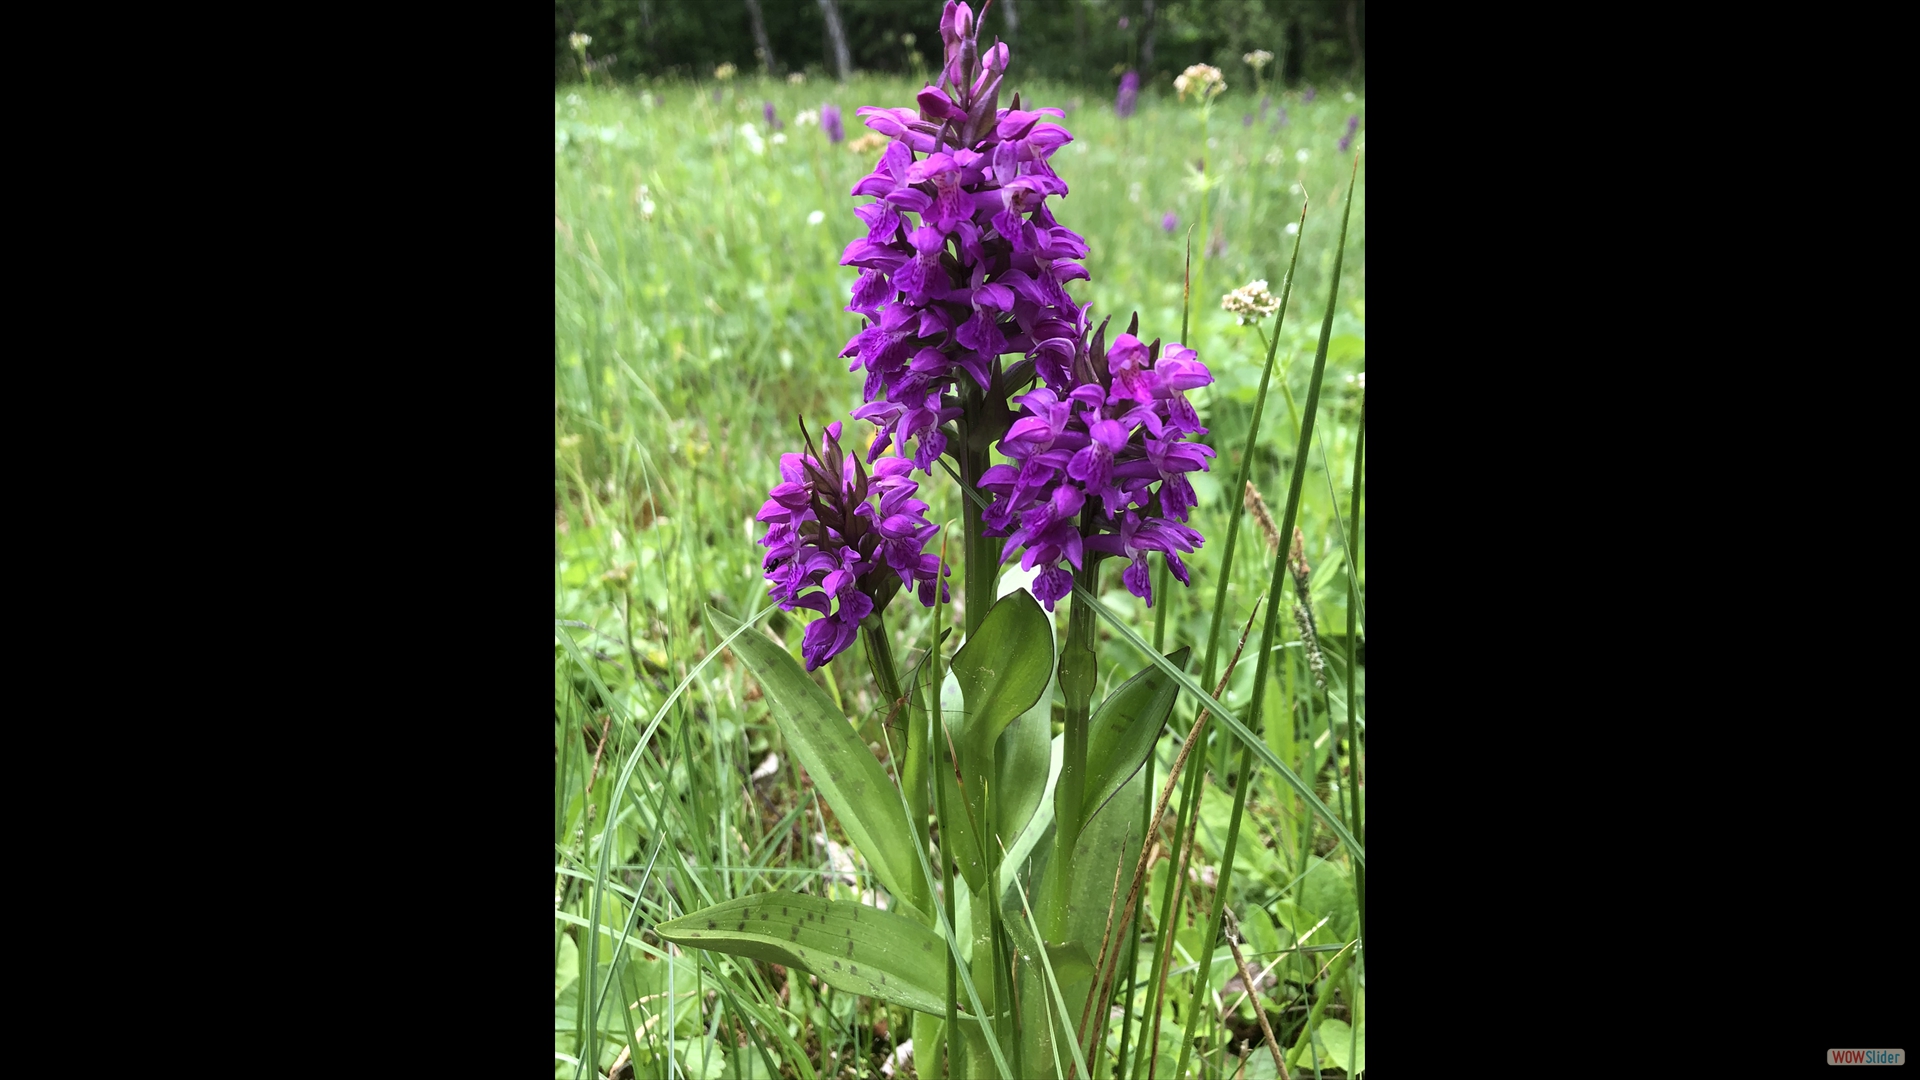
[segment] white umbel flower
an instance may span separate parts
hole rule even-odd
[[[1239,326],[1255,322],[1276,312],[1279,307],[1279,299],[1270,293],[1268,281],[1260,279],[1224,294],[1221,301],[1221,309],[1237,315]]]
[[[1175,79],[1175,87],[1182,100],[1191,92],[1204,102],[1224,91],[1226,84],[1222,74],[1218,69],[1206,64],[1196,64],[1189,67]]]

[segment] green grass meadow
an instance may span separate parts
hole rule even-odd
[[[816,435],[857,408],[864,377],[836,355],[862,322],[843,310],[857,271],[838,265],[842,248],[863,231],[848,190],[880,156],[835,144],[796,116],[829,100],[843,109],[849,142],[864,135],[856,106],[910,106],[920,83],[880,77],[798,85],[742,77],[729,82],[559,88],[554,101],[555,1077],[719,1077],[932,1076],[929,1065],[889,1057],[910,1030],[907,1011],[814,984],[803,972],[666,944],[649,927],[710,904],[775,888],[879,903],[854,849],[785,747],[759,689],[704,617],[708,607],[740,620],[767,606],[755,515],[777,478],[778,455],[801,448],[800,417]],[[1220,308],[1221,293],[1263,277],[1279,296],[1303,203],[1306,225],[1250,476],[1277,518],[1285,501],[1355,155],[1365,147],[1365,100],[1337,89],[1263,96],[1244,67],[1210,109],[1145,95],[1129,120],[1083,89],[1010,83],[1026,106],[1062,106],[1075,140],[1051,159],[1071,193],[1050,203],[1059,222],[1087,237],[1091,278],[1069,290],[1121,329],[1137,310],[1141,339],[1181,340],[1183,261],[1192,226],[1191,345],[1217,381],[1192,395],[1217,454],[1190,522],[1209,542],[1188,560],[1193,584],[1165,594],[1164,649],[1205,645],[1216,582],[1230,575],[1223,658],[1268,586],[1274,556],[1248,514],[1232,567],[1220,565],[1221,540],[1243,496],[1233,486],[1273,323],[1243,326]],[[1359,170],[1299,517],[1328,685],[1316,691],[1286,593],[1263,720],[1265,743],[1333,805],[1364,758],[1364,663],[1349,673],[1349,552],[1364,569],[1363,521],[1348,521],[1365,366],[1366,167]],[[1255,772],[1227,902],[1239,919],[1264,1006],[1294,1076],[1347,1076],[1364,1062],[1364,973],[1350,860],[1324,827],[1308,832],[1300,798],[1276,777]],[[1233,795],[1224,743],[1208,749],[1193,861],[1194,900],[1176,920],[1156,1075],[1170,1076],[1178,1038],[1204,1038],[1187,1075],[1260,1080],[1277,1074],[1225,946],[1212,967],[1209,1011],[1185,1016]],[[859,648],[812,675],[878,755],[887,758],[886,710]],[[886,611],[896,657],[910,667],[925,648],[932,613],[903,594]],[[1148,665],[1144,657],[1100,624],[1098,697]],[[1107,564],[1099,581],[1102,600],[1151,641],[1156,617]],[[954,481],[916,477],[937,524],[962,517]],[[1183,695],[1156,750],[1161,778],[1197,713]],[[1138,949],[1127,1070],[1133,1071],[1153,951]],[[1251,701],[1254,641],[1221,700],[1240,711]],[[798,659],[802,620],[776,611],[761,624]],[[1173,864],[1158,862],[1143,905],[1153,926]],[[1123,1026],[1119,1019],[1092,1072],[1110,1077]],[[1349,153],[1339,149],[1351,115],[1361,119]],[[770,132],[762,108],[769,100],[785,127]],[[1351,693],[1360,731],[1346,730]]]

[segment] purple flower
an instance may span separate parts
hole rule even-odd
[[[1145,552],[1160,550],[1184,585],[1188,578],[1176,552],[1193,552],[1203,538],[1183,524],[1196,500],[1185,473],[1207,469],[1212,449],[1185,439],[1205,432],[1184,393],[1213,381],[1192,350],[1180,345],[1147,344],[1124,332],[1104,351],[1105,323],[1087,346],[1082,309],[1069,363],[1040,387],[1017,399],[1023,410],[998,445],[1011,463],[991,467],[979,485],[996,497],[982,517],[990,536],[1007,535],[1003,560],[1023,550],[1022,569],[1042,568],[1032,590],[1047,608],[1071,591],[1071,572],[1061,562],[1080,568],[1085,549],[1126,557],[1134,563],[1122,577],[1131,592],[1153,603]],[[1091,507],[1090,522],[1084,533],[1076,518]]]
[[[1248,114],[1243,114],[1243,128],[1249,128],[1253,125],[1254,119],[1254,115],[1250,113]]]
[[[842,424],[829,424],[817,453],[781,455],[781,482],[773,488],[756,518],[768,525],[761,544],[769,549],[762,566],[782,609],[810,608],[823,616],[806,626],[801,651],[810,672],[851,646],[863,618],[884,607],[901,585],[916,585],[922,604],[932,606],[934,583],[951,571],[923,550],[939,530],[924,518],[927,505],[914,497],[918,485],[909,478],[913,465],[896,457],[880,460],[870,476],[856,454],[843,453],[839,445]],[[872,493],[879,496],[877,508],[868,501]]]
[[[1178,226],[1178,216],[1172,211],[1168,211],[1164,216],[1161,222],[1161,226],[1163,230],[1170,234],[1176,230]]]
[[[1064,285],[1089,274],[1079,260],[1088,255],[1084,238],[1057,223],[1047,201],[1069,190],[1047,162],[1073,135],[1052,119],[1065,117],[1060,108],[999,108],[998,92],[1010,55],[1005,43],[980,51],[977,22],[967,4],[948,2],[939,25],[946,52],[939,85],[927,85],[916,95],[915,108],[862,107],[857,111],[868,127],[892,140],[871,171],[849,193],[873,200],[854,208],[866,231],[846,247],[841,262],[862,270],[847,309],[868,320],[842,351],[852,369],[867,371],[863,405],[852,414],[881,427],[868,461],[891,443],[901,458],[930,473],[949,443],[946,425],[961,417],[962,378],[991,393],[1009,376],[1002,356],[1022,353],[1020,382],[1059,356],[1080,312]]]
[[[1265,95],[1261,101],[1259,115],[1261,122],[1266,122],[1267,118],[1267,112],[1271,104],[1271,95]]]
[[[1316,91],[1314,87],[1310,85],[1305,90],[1302,97],[1304,103],[1312,103],[1316,96]]]
[[[1349,116],[1346,133],[1338,142],[1340,152],[1346,153],[1359,124],[1357,114]]]
[[[785,127],[784,122],[778,119],[775,107],[771,101],[764,102],[763,111],[765,121],[770,131],[777,130]]]
[[[1128,29],[1130,20],[1128,16],[1121,16],[1118,21],[1118,28],[1122,30]]]
[[[1285,127],[1289,125],[1288,113],[1285,107],[1280,107],[1277,111],[1274,124],[1274,128]]]
[[[1122,118],[1132,117],[1136,109],[1140,80],[1137,72],[1130,69],[1124,73],[1121,79],[1115,102],[1115,109],[1118,116]]]
[[[845,136],[841,112],[838,107],[830,103],[822,104],[820,112],[820,125],[822,130],[827,136],[832,144],[839,144],[844,140]]]

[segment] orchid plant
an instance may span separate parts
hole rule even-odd
[[[811,610],[797,662],[769,637],[712,613],[730,646],[763,687],[787,743],[888,896],[886,908],[781,891],[734,899],[658,924],[655,932],[678,945],[789,965],[832,986],[911,1009],[920,1076],[1097,1075],[1122,941],[1137,922],[1142,876],[1186,749],[1152,802],[1151,752],[1181,691],[1204,705],[1183,746],[1200,743],[1210,715],[1292,783],[1363,860],[1354,837],[1253,732],[1270,649],[1259,647],[1255,700],[1243,723],[1208,693],[1219,651],[1223,580],[1199,682],[1186,672],[1187,649],[1162,654],[1163,624],[1150,647],[1095,600],[1102,560],[1122,561],[1121,583],[1163,616],[1169,577],[1191,585],[1183,558],[1207,542],[1187,521],[1196,499],[1189,477],[1216,458],[1189,394],[1214,380],[1192,347],[1141,336],[1137,315],[1117,334],[1067,291],[1087,274],[1087,241],[1056,219],[1051,203],[1070,190],[1050,161],[1072,138],[1060,109],[998,103],[1011,57],[1006,43],[981,48],[973,10],[950,0],[940,21],[944,67],[911,108],[862,107],[857,114],[888,143],[871,172],[851,188],[860,229],[840,261],[861,271],[845,308],[865,322],[840,353],[863,378],[863,404],[814,435],[800,422],[801,450],[785,455],[759,518],[770,599],[785,611]],[[858,641],[890,710],[888,773],[810,676]],[[1148,667],[1096,704],[1093,642],[1096,611],[1148,654]],[[936,615],[921,663],[905,673],[896,665],[885,611],[903,590]],[[963,514],[958,543],[928,517],[920,486],[944,473],[960,486]],[[963,643],[944,665],[940,629],[956,545],[962,558]],[[1031,584],[1002,586],[998,569],[1018,556]],[[1246,786],[1241,784],[1220,880],[1224,891]],[[1055,686],[1065,706],[1062,735],[1051,735]],[[1046,613],[1069,601],[1064,642]],[[868,435],[849,438],[846,422],[867,425]],[[1285,516],[1289,525],[1298,503],[1298,477]],[[1225,538],[1230,561],[1238,516]]]

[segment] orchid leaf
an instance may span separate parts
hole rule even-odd
[[[908,883],[914,878],[913,834],[888,775],[841,712],[790,655],[766,635],[749,631],[732,640],[732,649],[761,686],[771,706],[770,712],[793,754],[804,768],[848,835],[898,905],[910,907]],[[731,633],[740,624],[710,607],[708,616],[723,633]]]
[[[938,934],[913,918],[855,903],[784,892],[774,892],[731,900],[655,926],[660,937],[679,945],[777,963],[807,971],[834,988],[927,1013],[945,1013],[944,971],[938,962],[945,947]]]

